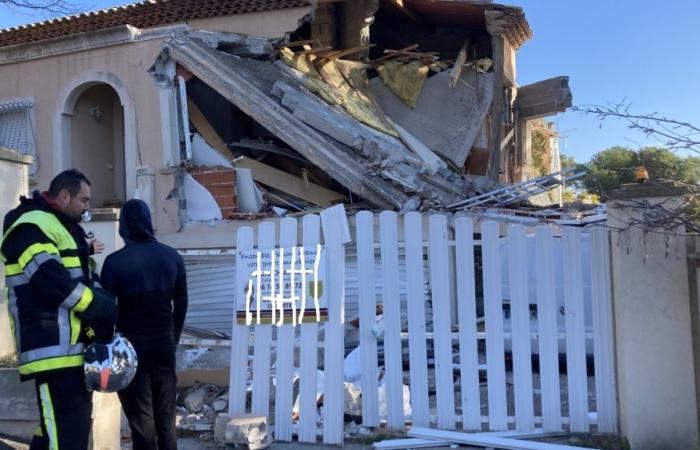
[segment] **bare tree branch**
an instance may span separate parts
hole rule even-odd
[[[52,15],[70,15],[78,13],[85,10],[87,5],[69,0],[0,0],[0,6],[4,6],[11,10],[24,14],[31,15],[42,12]]]
[[[655,113],[647,114],[633,114],[630,110],[630,105],[624,100],[618,103],[611,103],[606,106],[591,105],[575,106],[571,110],[587,114],[593,115],[602,121],[609,118],[617,118],[627,122],[628,128],[641,132],[647,137],[656,139],[663,145],[672,150],[684,149],[700,153],[700,128],[690,123],[676,120]]]

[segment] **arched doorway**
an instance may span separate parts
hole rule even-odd
[[[115,206],[134,195],[136,187],[136,170],[139,163],[136,133],[136,121],[134,105],[131,97],[125,86],[117,76],[110,72],[90,71],[81,74],[65,86],[59,96],[53,130],[54,153],[53,174],[74,167],[85,172],[92,183],[93,208]]]
[[[106,207],[119,207],[126,200],[124,138],[124,111],[116,91],[109,84],[101,83],[86,88],[77,98],[70,125],[71,129],[70,158],[73,166],[84,172],[92,182],[92,205],[97,208]]]

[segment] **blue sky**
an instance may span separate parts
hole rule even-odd
[[[604,104],[625,99],[631,103],[632,111],[640,113],[653,112],[700,125],[700,39],[697,28],[700,23],[700,0],[670,0],[663,2],[656,0],[504,0],[504,3],[522,6],[535,35],[518,53],[518,84],[525,84],[560,75],[569,75],[575,105]],[[601,124],[597,119],[571,111],[553,118],[563,136],[562,151],[583,162],[598,151],[614,145],[623,145],[634,147],[657,144],[638,133],[627,129],[620,121],[609,120]],[[0,6],[0,28],[38,21],[45,17],[16,14]],[[125,3],[125,0],[94,0],[88,3],[98,9]]]

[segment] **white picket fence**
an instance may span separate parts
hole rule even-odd
[[[427,216],[412,212],[401,218],[389,211],[377,215],[362,211],[355,216],[354,244],[357,250],[362,406],[362,424],[371,428],[383,422],[398,429],[409,422],[417,426],[472,430],[563,430],[586,432],[593,424],[598,431],[617,431],[608,233],[603,229],[560,228],[561,233],[546,225],[528,229],[520,224],[505,225],[494,221],[475,222],[470,217],[456,217],[452,226],[448,226],[449,216],[437,214]],[[297,242],[297,219],[282,219],[278,238],[272,222],[259,225],[256,246],[252,227],[238,229],[237,251],[325,244],[329,319],[324,325],[321,343],[318,324],[286,325],[233,325],[229,414],[270,414],[270,392],[274,377],[274,439],[288,442],[296,432],[301,442],[317,442],[317,402],[323,394],[321,425],[324,443],[343,443],[344,363],[344,284],[345,268],[341,219],[334,217],[324,226],[322,241],[319,216],[309,215],[302,218],[302,242]],[[377,302],[383,306],[383,377],[386,416],[380,416],[380,375],[376,315]],[[405,415],[402,349],[407,344],[409,357],[410,416]],[[481,262],[483,277],[483,319],[477,318],[476,262]],[[299,376],[298,431],[293,430],[294,379]],[[592,354],[594,402],[589,402],[589,376],[587,372],[587,347]],[[323,347],[323,383],[318,382],[318,350]],[[247,379],[252,371],[252,404],[246,407]],[[532,354],[539,354],[539,370],[533,371]],[[248,282],[237,268],[239,290]],[[375,287],[375,270],[381,271],[382,286]],[[429,377],[434,376],[435,393],[429,392]],[[405,267],[406,281],[399,280],[399,267]],[[560,371],[560,354],[565,354],[565,370]],[[509,302],[510,318],[504,318],[504,307]],[[273,343],[276,347],[274,366],[270,358]],[[424,282],[427,275],[431,289],[426,293]],[[407,293],[402,305],[399,287]],[[478,246],[482,258],[474,258]],[[402,313],[408,323],[402,328]]]

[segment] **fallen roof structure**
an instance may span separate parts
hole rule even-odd
[[[331,83],[327,82],[331,75],[312,77],[282,63],[235,56],[213,48],[203,40],[184,33],[166,43],[160,59],[171,58],[289,146],[355,194],[376,207],[388,209],[411,210],[421,207],[442,208],[465,197],[467,184],[463,176],[446,168],[445,164],[429,149],[402,127],[395,131],[390,122],[369,98],[349,84],[338,69]],[[214,148],[230,160],[234,153],[227,154],[195,106],[190,120]],[[326,62],[324,73],[337,69],[336,62]],[[251,159],[244,159],[242,165],[259,169]],[[326,96],[313,94],[307,86]],[[325,199],[332,200],[331,191]]]

